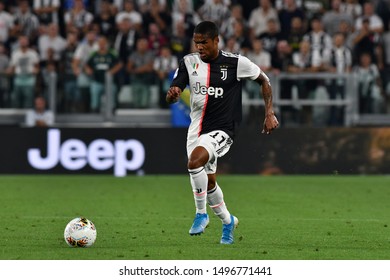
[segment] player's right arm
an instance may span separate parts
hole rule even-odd
[[[184,59],[182,59],[179,64],[179,68],[175,72],[173,80],[169,89],[166,96],[166,100],[169,105],[178,101],[182,92],[184,89],[189,83],[189,77],[187,69],[184,62]]]
[[[166,100],[168,104],[171,104],[177,102],[179,98],[182,91],[179,87],[175,86],[171,86],[173,87],[170,87],[167,93]]]

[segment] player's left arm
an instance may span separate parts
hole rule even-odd
[[[259,75],[255,80],[262,88],[262,93],[265,104],[265,116],[262,133],[270,134],[272,130],[273,130],[278,127],[279,123],[274,113],[272,99],[272,89],[270,81],[267,75],[262,71],[261,70]]]
[[[237,74],[237,79],[249,79],[254,81],[258,83],[262,87],[262,91],[263,97],[265,104],[265,116],[262,133],[270,134],[272,130],[276,128],[279,124],[277,119],[274,113],[272,101],[272,90],[269,78],[260,68],[260,67],[251,61],[247,57],[239,55],[238,57]]]

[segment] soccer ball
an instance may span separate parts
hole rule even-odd
[[[82,217],[77,217],[69,222],[66,227],[64,233],[64,238],[67,244],[71,247],[91,247],[94,243],[96,239],[97,232],[95,226],[91,221],[86,218]]]

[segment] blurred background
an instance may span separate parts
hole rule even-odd
[[[367,1],[357,0],[161,0],[33,0],[0,1],[0,147],[2,155],[0,173],[113,173],[119,176],[134,173],[141,175],[149,173],[185,173],[185,146],[186,128],[189,123],[189,94],[186,90],[178,104],[168,106],[165,101],[166,91],[181,58],[194,50],[192,39],[193,29],[200,21],[209,20],[216,22],[220,28],[220,49],[248,56],[270,77],[273,89],[275,110],[282,126],[269,138],[260,135],[264,112],[261,91],[257,84],[245,81],[243,85],[243,119],[241,131],[230,155],[221,162],[219,173],[292,174],[373,174],[390,172],[388,150],[390,146],[390,131],[387,127],[390,123],[390,0]],[[33,165],[30,155],[31,149],[36,149],[35,157],[52,164]],[[136,139],[141,145],[129,145],[131,139]],[[168,157],[172,164],[160,163]],[[118,139],[126,139],[124,143],[118,144]]]

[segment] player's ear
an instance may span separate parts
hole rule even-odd
[[[214,44],[215,42],[218,46],[219,42],[219,36],[216,36],[214,39]]]

